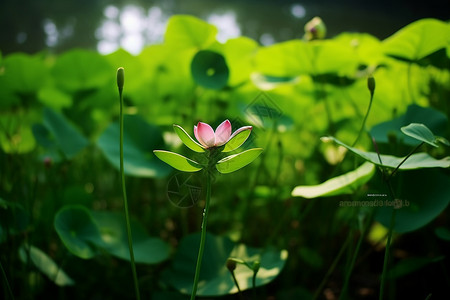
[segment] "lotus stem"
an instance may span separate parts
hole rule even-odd
[[[196,296],[202,261],[205,246],[206,238],[206,233],[207,219],[209,210],[211,193],[211,174],[208,170],[206,173],[205,171],[206,177],[206,201],[204,210],[203,215],[201,230],[201,237],[196,267],[193,286],[190,300],[194,300]]]
[[[126,225],[130,257],[130,261],[133,275],[134,287],[135,287],[136,299],[140,300],[139,284],[138,281],[135,261],[133,247],[132,242],[132,238],[130,220],[126,190],[124,170],[123,159],[123,102],[123,94],[122,94],[124,82],[124,69],[120,67],[117,71],[117,81],[119,93],[120,103],[119,124],[120,122],[120,168],[122,191],[123,195]]]

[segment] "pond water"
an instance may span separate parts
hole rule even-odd
[[[330,0],[280,1],[233,0],[229,1],[211,0],[155,0],[151,1],[127,0],[106,1],[102,0],[25,0],[21,1],[9,0],[0,0],[0,23],[2,30],[0,37],[0,50],[4,55],[11,52],[18,51],[33,53],[43,50],[48,50],[56,53],[75,47],[97,50],[102,53],[110,53],[121,47],[132,53],[137,54],[147,45],[162,42],[167,21],[172,14],[188,14],[196,16],[217,26],[219,30],[218,38],[220,42],[241,35],[249,36],[264,45],[291,39],[302,37],[304,24],[315,16],[320,16],[327,25],[328,36],[333,36],[344,31],[368,32],[382,39],[409,23],[420,18],[429,17],[445,19],[449,17],[449,7],[448,0],[430,0],[425,4],[413,4],[409,1],[389,1],[385,0],[366,2],[353,0],[335,1]]]

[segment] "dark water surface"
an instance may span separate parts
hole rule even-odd
[[[97,50],[103,53],[110,53],[120,46],[133,53],[139,53],[144,46],[162,41],[167,19],[173,14],[191,14],[218,26],[219,30],[219,40],[224,41],[228,38],[242,35],[250,37],[265,45],[277,42],[302,37],[304,24],[315,16],[319,16],[326,22],[329,38],[344,31],[354,31],[371,33],[381,39],[385,38],[407,24],[420,18],[431,17],[446,20],[450,18],[450,0],[431,0],[420,2],[402,0],[396,1],[360,1],[352,0],[334,1],[330,0],[280,1],[233,0],[229,1],[211,0],[157,0],[151,1],[127,0],[0,0],[0,50],[3,55],[17,51],[33,53],[43,50],[49,50],[56,53],[75,47]]]

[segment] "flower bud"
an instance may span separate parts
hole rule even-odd
[[[117,71],[117,83],[119,90],[122,90],[124,85],[124,69],[123,67],[119,67]]]
[[[306,24],[304,28],[305,32],[305,39],[308,41],[319,39],[323,39],[325,37],[326,33],[326,27],[324,23],[320,17],[314,17],[313,19]]]
[[[257,261],[253,262],[253,269],[255,275],[259,270],[260,268],[260,261]]]
[[[373,76],[369,76],[367,81],[367,85],[369,90],[372,95],[374,94],[375,86],[375,80]]]
[[[226,266],[229,271],[232,272],[236,269],[236,261],[233,259],[229,258],[228,260],[227,258]]]
[[[51,167],[53,163],[53,162],[52,158],[47,156],[48,157],[45,157],[43,161],[45,168],[47,168],[47,169]]]

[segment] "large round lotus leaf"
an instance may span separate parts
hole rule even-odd
[[[109,253],[124,260],[130,260],[130,256],[128,242],[128,238],[126,228],[125,217],[123,213],[99,212],[94,211],[92,214],[95,221],[100,231],[102,242],[101,246]],[[137,221],[133,220],[131,222],[131,230],[133,239],[133,247],[135,262],[137,263],[154,264],[159,263],[167,259],[169,255],[170,249],[167,243],[158,238],[148,236],[144,228]]]
[[[75,126],[70,123],[65,116],[48,108],[44,108],[43,117],[44,117],[43,124],[44,125],[36,124],[32,127],[34,136],[38,143],[51,153],[63,153],[66,158],[71,159],[80,152],[83,148],[87,146],[88,142]]]
[[[90,212],[87,208],[80,206],[65,206],[55,215],[54,226],[56,231],[64,244],[70,252],[79,257],[85,259],[89,259],[96,255],[96,250],[94,246],[96,244],[101,244],[101,237],[98,229],[91,216]]]
[[[265,75],[277,77],[293,77],[304,74],[314,75],[325,74],[338,74],[344,71],[354,69],[356,61],[354,55],[354,51],[350,46],[331,40],[316,41],[312,43],[299,40],[292,40],[260,48],[255,56],[255,69]]]
[[[191,69],[192,75],[194,79],[198,84],[207,88],[214,89],[220,89],[226,86],[229,76],[229,69],[226,63],[225,59],[222,55],[212,51],[206,50],[200,50],[194,57],[191,64]]]
[[[4,59],[4,80],[10,89],[11,89],[18,93],[23,94],[32,93],[36,92],[45,85],[48,78],[48,70],[42,60],[36,57],[21,53],[15,53],[8,56]]]
[[[170,18],[168,22],[164,38],[165,44],[176,49],[185,48],[202,48],[206,47],[214,42],[217,32],[217,28],[214,26],[202,20],[192,16],[186,15],[177,15]]]
[[[411,61],[415,61],[425,57],[440,49],[445,48],[448,44],[450,33],[450,25],[446,22],[434,19],[423,19],[412,23],[404,27],[390,37],[383,41],[384,52],[388,55],[398,58]]]
[[[69,51],[59,56],[52,70],[52,73],[57,84],[59,86],[70,91],[83,90],[97,88],[102,86],[113,80],[114,76],[114,70],[105,58],[99,54],[91,51],[77,49]]]
[[[401,233],[412,231],[421,228],[430,222],[440,214],[448,205],[450,201],[450,189],[447,187],[450,180],[449,176],[439,169],[423,169],[419,170],[404,172],[400,172],[393,181],[392,184],[395,190],[395,195],[397,199],[391,202],[387,197],[383,197],[383,199],[379,199],[383,205],[379,209],[375,218],[385,226],[389,227],[393,208],[397,209],[395,219],[394,231]]]
[[[158,127],[148,123],[137,115],[124,115],[124,143],[123,147],[124,153],[124,171],[127,175],[139,177],[164,177],[170,173],[171,167],[161,161],[154,156],[152,151],[156,149],[165,149],[164,143],[161,132]],[[109,162],[118,170],[120,169],[119,128],[119,122],[114,122],[104,131],[98,140],[97,143]]]
[[[272,249],[258,249],[249,247],[243,244],[236,244],[226,237],[218,237],[207,233],[205,248],[197,293],[198,296],[218,296],[237,293],[238,292],[230,273],[226,266],[227,259],[231,257],[245,261],[251,265],[254,261],[259,261],[261,265],[256,278],[256,286],[261,286],[267,284],[277,277],[283,268],[287,257],[287,250],[280,251]],[[171,267],[164,272],[163,277],[166,282],[182,293],[187,294],[191,293],[197,258],[197,253],[199,248],[200,234],[192,234],[182,239],[177,252],[172,263]],[[235,274],[241,290],[252,289],[252,283],[253,271],[243,264],[238,264],[235,270]]]
[[[409,106],[405,114],[393,119],[392,120],[380,123],[372,127],[370,131],[371,136],[375,139],[377,143],[389,143],[389,136],[395,136],[398,142],[408,145],[416,145],[420,143],[417,140],[408,136],[401,132],[401,127],[409,125],[411,123],[421,123],[425,125],[436,135],[443,136],[445,133],[447,127],[448,119],[446,115],[439,111],[430,107],[422,107],[414,104]]]
[[[257,50],[259,46],[257,42],[249,38],[245,37],[237,37],[239,38],[230,39],[225,43],[224,48],[224,54],[226,58],[227,64],[230,70],[230,74],[229,85],[234,86],[240,84],[249,80],[253,69],[252,59],[254,54]]]
[[[39,120],[40,114],[38,110],[28,109],[19,109],[12,113],[8,113],[8,112],[0,114],[0,145],[4,152],[17,154],[22,153],[26,153],[32,151],[35,147],[36,142],[33,136],[31,125]],[[0,97],[0,102],[2,101]]]

